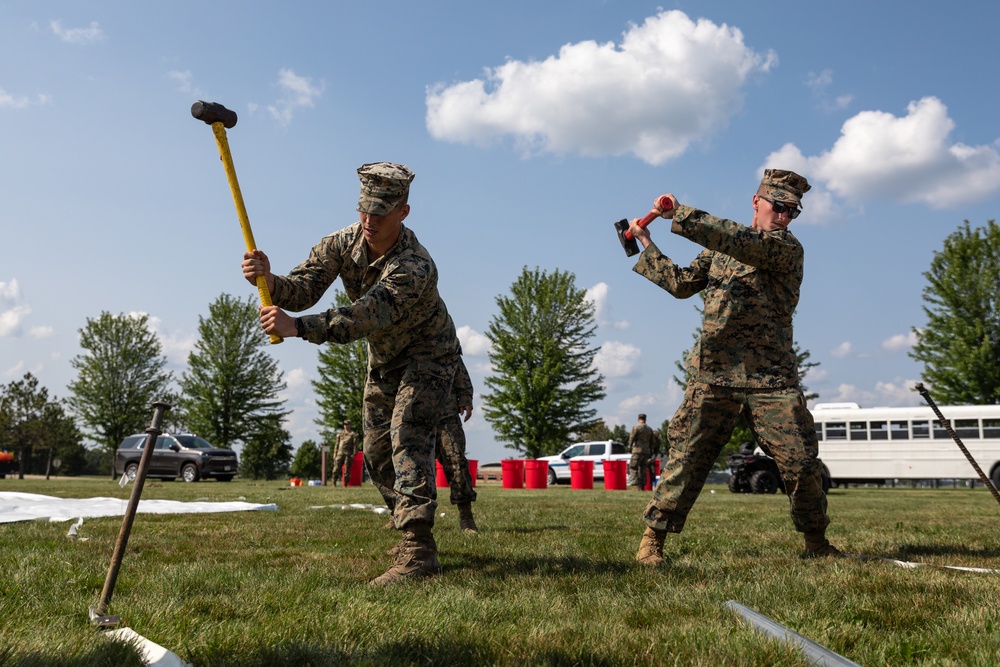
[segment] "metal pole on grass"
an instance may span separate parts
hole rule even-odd
[[[922,383],[916,383],[915,388],[921,395],[932,409],[939,421],[955,442],[977,473],[980,479],[989,490],[997,502],[1000,503],[1000,494],[972,456],[952,427],[950,421],[945,418]]]
[[[145,431],[147,435],[133,487],[113,553],[112,559],[98,605],[89,607],[89,617],[94,624],[103,627],[110,627],[118,624],[120,620],[118,616],[107,615],[107,608],[111,599],[143,488],[145,479],[157,438],[162,432],[160,428],[165,412],[172,408],[169,404],[162,402],[154,402],[154,413],[150,427]]]
[[[725,607],[739,615],[757,630],[767,635],[794,645],[806,656],[810,664],[825,667],[861,667],[858,664],[790,630],[773,620],[733,600],[725,602]]]

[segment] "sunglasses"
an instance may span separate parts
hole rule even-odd
[[[787,214],[790,220],[797,218],[801,211],[793,205],[778,201],[765,197],[760,197],[770,203],[773,209],[776,214]]]

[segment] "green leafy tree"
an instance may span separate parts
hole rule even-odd
[[[923,274],[928,282],[923,290],[924,308],[928,323],[921,329],[913,328],[918,340],[909,355],[925,365],[921,379],[933,388],[935,401],[940,404],[994,404],[1000,402],[1000,227],[991,219],[985,228],[971,229],[969,221],[945,239],[942,250],[935,253],[929,270]]]
[[[23,478],[23,474],[44,474],[47,480],[51,475],[57,461],[60,474],[67,475],[81,474],[85,466],[86,451],[82,443],[82,436],[72,418],[66,413],[63,403],[50,398],[47,389],[39,386],[38,380],[29,372],[22,380],[14,382],[6,386],[0,385],[0,448],[17,452],[19,477]]]
[[[114,315],[104,311],[96,320],[88,319],[81,331],[81,347],[86,351],[69,362],[79,375],[68,385],[71,395],[67,402],[83,424],[85,432],[112,458],[117,447],[127,435],[143,431],[151,419],[153,403],[165,396],[173,375],[164,369],[166,362],[159,339],[148,327],[148,315]],[[114,478],[113,465],[110,474]]]
[[[293,455],[290,443],[290,434],[283,428],[281,415],[272,414],[254,418],[249,424],[250,428],[240,455],[240,471],[242,476],[253,479],[273,480],[288,475]]]
[[[331,344],[320,346],[318,354],[317,380],[311,382],[315,392],[319,415],[315,422],[320,427],[323,440],[331,444],[335,443],[337,434],[347,419],[354,424],[362,424],[363,396],[368,364],[367,344],[363,339],[343,345]],[[344,292],[336,291],[332,307],[350,306],[351,300]]]
[[[603,378],[592,366],[597,349],[588,345],[596,330],[593,305],[585,296],[585,291],[576,287],[574,274],[557,270],[550,274],[536,269],[530,272],[526,266],[511,288],[511,296],[497,296],[499,315],[493,317],[486,334],[492,345],[489,355],[495,374],[486,378],[485,385],[490,391],[482,396],[485,419],[490,422],[498,438],[530,458],[557,453],[574,437],[584,434],[594,427],[596,410],[589,406],[604,397]]]
[[[322,457],[320,449],[313,440],[306,440],[299,447],[290,468],[290,473],[294,476],[302,478],[311,479],[321,478],[322,469]]]
[[[269,341],[260,329],[258,310],[252,297],[242,300],[223,293],[209,307],[209,317],[199,317],[199,338],[188,358],[188,370],[183,373],[179,383],[181,390],[181,408],[185,422],[189,429],[219,447],[233,448],[239,442],[247,443],[251,433],[260,429],[262,419],[275,417],[280,423],[289,412],[281,409],[284,403],[277,395],[287,387],[276,361],[264,350]]]

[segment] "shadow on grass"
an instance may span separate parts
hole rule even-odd
[[[318,646],[299,642],[272,647],[261,647],[235,655],[228,649],[208,647],[183,657],[200,667],[226,666],[255,667],[280,667],[285,665],[322,667],[336,665],[390,665],[394,667],[414,665],[455,666],[515,664],[522,664],[525,656],[530,663],[559,666],[590,665],[597,667],[612,666],[616,662],[584,648],[571,652],[555,649],[543,649],[535,653],[520,647],[498,649],[485,642],[447,638],[419,637],[410,635],[402,639],[383,642],[370,647],[339,648]]]
[[[905,544],[899,547],[895,555],[889,557],[899,560],[905,560],[911,556],[961,556],[973,558],[995,558],[1000,557],[1000,548],[992,547],[979,548],[975,549],[953,544],[947,545]]]
[[[466,553],[448,555],[443,561],[444,574],[466,572],[475,574],[480,577],[492,577],[502,580],[508,580],[513,576],[540,576],[581,575],[619,576],[635,571],[668,572],[672,575],[689,575],[695,577],[700,576],[700,569],[678,564],[669,560],[658,568],[653,569],[630,560],[592,558],[583,553],[579,556],[518,556],[503,557]]]

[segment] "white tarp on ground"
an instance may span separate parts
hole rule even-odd
[[[76,519],[111,516],[124,516],[128,503],[128,499],[102,497],[90,498],[61,498],[28,493],[0,492],[0,523],[42,519],[53,521],[66,521]],[[151,500],[139,500],[137,513],[169,514],[230,512],[256,510],[278,510],[277,504],[259,504],[237,501],[226,502]]]

